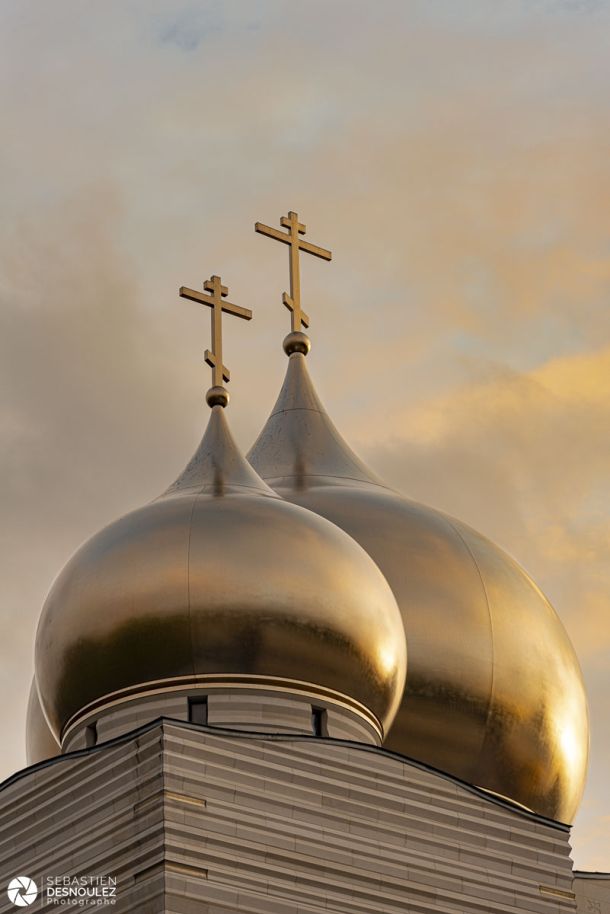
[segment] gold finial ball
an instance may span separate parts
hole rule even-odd
[[[209,389],[206,394],[206,402],[211,407],[218,405],[222,406],[223,408],[227,406],[230,398],[229,393],[224,387],[216,385]]]
[[[284,338],[283,345],[284,351],[289,356],[294,353],[302,353],[303,355],[307,355],[311,348],[311,342],[308,336],[304,333],[300,331],[293,331]]]

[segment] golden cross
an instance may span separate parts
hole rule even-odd
[[[306,233],[306,226],[300,223],[296,212],[290,211],[287,217],[282,217],[280,221],[282,226],[289,230],[284,232],[266,225],[259,222],[255,222],[255,231],[289,245],[290,283],[290,295],[283,293],[283,303],[291,312],[292,331],[300,331],[301,327],[309,328],[309,318],[301,307],[299,251],[304,251],[327,261],[332,259],[331,252],[304,240],[298,236]]]
[[[222,346],[222,312],[230,313],[249,321],[252,317],[252,311],[234,304],[225,300],[228,293],[228,287],[222,285],[220,276],[212,275],[210,279],[204,282],[204,290],[212,294],[206,295],[182,286],[179,291],[180,296],[208,306],[212,308],[212,350],[205,349],[205,361],[213,370],[213,386],[222,387],[223,381],[230,382],[230,371],[223,365]]]

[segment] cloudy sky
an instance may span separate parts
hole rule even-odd
[[[0,89],[3,135],[0,147],[0,453],[2,480],[0,527],[0,679],[1,777],[24,765],[23,724],[37,618],[50,582],[75,548],[101,525],[161,492],[187,461],[204,427],[209,316],[176,295],[179,284],[198,287],[213,271],[221,274],[235,302],[255,309],[252,324],[227,320],[225,358],[232,371],[231,423],[243,448],[250,446],[272,405],[286,366],[280,343],[290,324],[279,295],[286,286],[286,249],[253,233],[256,218],[274,224],[289,208],[299,211],[313,241],[334,250],[332,265],[311,258],[303,266],[304,302],[312,320],[311,370],[332,416],[350,441],[380,474],[407,494],[460,516],[505,547],[529,570],[557,608],[581,656],[592,713],[592,760],[587,791],[573,834],[574,859],[580,868],[610,870],[610,211],[610,1],[599,0],[399,0],[290,3],[279,0],[103,0],[5,0],[0,6]]]

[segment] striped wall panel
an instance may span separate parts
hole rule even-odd
[[[117,877],[117,905],[96,910],[172,914],[410,914],[554,914],[575,911],[568,830],[418,764],[370,746],[314,737],[241,733],[163,720],[93,749],[51,760],[11,778],[0,789],[0,884],[4,887],[12,876],[26,873],[42,885],[47,875],[105,874]],[[33,913],[59,910],[41,895],[30,909]],[[15,912],[4,891],[0,895],[0,912]]]

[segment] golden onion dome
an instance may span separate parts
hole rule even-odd
[[[29,695],[26,716],[26,754],[27,764],[31,765],[54,757],[60,754],[61,749],[47,722],[39,700],[36,680],[33,679]]]
[[[257,475],[238,450],[228,427],[221,401],[214,399],[208,428],[195,455],[178,480],[158,499],[110,524],[81,547],[59,575],[44,605],[36,638],[36,675],[49,724],[58,739],[94,709],[111,706],[126,696],[153,694],[174,688],[209,686],[267,688],[318,696],[356,708],[382,735],[393,718],[404,686],[406,655],[404,632],[395,599],[381,572],[362,548],[342,530],[316,514],[282,500]]]
[[[588,717],[586,697],[578,661],[568,637],[554,609],[523,569],[504,551],[466,525],[438,511],[409,500],[383,485],[349,448],[329,418],[312,385],[304,360],[310,345],[303,333],[292,333],[284,343],[289,359],[286,379],[273,411],[248,457],[255,469],[280,495],[333,521],[363,546],[385,574],[400,607],[409,647],[409,670],[402,703],[384,746],[422,761],[469,782],[506,796],[537,812],[560,821],[571,822],[579,804],[585,780],[588,751]]]

